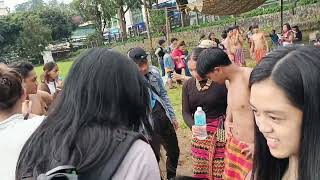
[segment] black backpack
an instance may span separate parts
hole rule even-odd
[[[119,167],[126,155],[129,150],[135,141],[140,139],[146,142],[147,142],[146,138],[141,134],[140,133],[128,131],[118,130],[115,134],[116,141],[114,142],[118,143],[114,145],[115,148],[113,152],[112,157],[108,160],[103,169],[100,176],[98,177],[94,177],[95,180],[108,180],[112,178],[113,176],[117,171]],[[53,169],[44,174],[40,174],[37,178],[37,180],[78,180],[78,177],[76,169],[74,166],[67,165],[65,166],[60,166]]]

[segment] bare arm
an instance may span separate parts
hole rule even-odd
[[[193,115],[192,117],[192,112],[190,111],[190,107],[188,95],[188,91],[187,84],[189,83],[184,83],[182,91],[182,113],[184,121],[189,128],[191,129],[191,128],[194,124]]]
[[[156,55],[159,60],[160,58],[159,53],[161,50],[162,49],[158,48],[155,53],[155,55]]]
[[[251,57],[253,55],[255,47],[255,43],[254,40],[251,40],[252,45],[251,43],[251,50],[250,48]]]
[[[266,49],[268,53],[269,51],[269,46],[267,40],[265,36],[262,36],[263,40],[265,43]]]

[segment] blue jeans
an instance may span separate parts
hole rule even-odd
[[[160,58],[159,60],[159,64],[161,69],[161,73],[162,77],[166,75],[165,74],[164,62],[163,58]]]

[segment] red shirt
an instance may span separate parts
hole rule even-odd
[[[171,56],[174,60],[175,65],[176,69],[181,69],[185,68],[185,64],[183,60],[184,54],[184,52],[178,48],[177,48],[173,50],[171,54]]]

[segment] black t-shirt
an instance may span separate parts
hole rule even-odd
[[[162,47],[158,47],[160,48],[159,54],[158,52],[159,57],[163,58],[165,54],[165,53]]]
[[[295,41],[298,42],[302,41],[302,33],[303,32],[299,31],[295,33]]]

